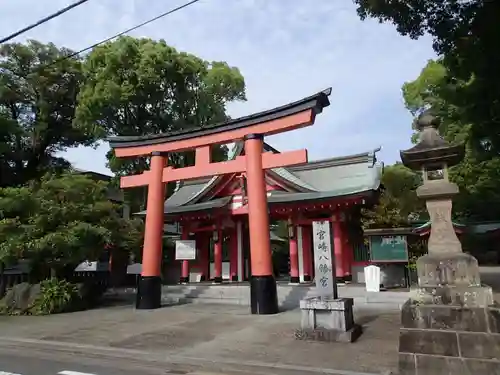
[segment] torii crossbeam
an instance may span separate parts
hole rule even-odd
[[[177,133],[138,137],[113,137],[108,139],[117,157],[127,157],[151,155],[150,170],[138,175],[125,176],[121,178],[121,188],[148,186],[148,195],[141,278],[138,287],[137,308],[144,309],[159,308],[161,303],[161,277],[162,241],[164,218],[164,184],[168,182],[239,172],[246,172],[247,181],[248,211],[251,259],[251,309],[253,314],[273,314],[278,312],[277,290],[272,265],[269,232],[269,221],[264,170],[274,168],[302,164],[307,162],[307,150],[287,152],[279,154],[263,153],[263,139],[265,135],[271,135],[312,125],[317,114],[321,113],[322,109],[330,104],[328,98],[332,89],[328,89],[293,103],[270,110],[215,125]],[[231,161],[219,162],[210,162],[210,149],[212,145],[223,144],[244,139],[245,154]],[[196,149],[195,166],[175,169],[166,166],[168,152],[178,152]]]

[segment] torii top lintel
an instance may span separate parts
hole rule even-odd
[[[321,113],[323,108],[330,104],[328,97],[331,93],[331,87],[320,92],[292,103],[269,110],[236,119],[224,123],[201,127],[196,130],[188,129],[173,133],[144,136],[121,136],[111,137],[107,139],[115,153],[116,157],[129,157],[145,155],[149,155],[153,152],[169,152],[189,150],[211,145],[227,143],[242,139],[249,134],[271,135],[312,125],[317,114]]]

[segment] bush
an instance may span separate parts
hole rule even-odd
[[[7,291],[5,297],[0,300],[0,315],[44,315],[78,311],[94,308],[100,304],[108,286],[104,283],[93,280],[85,280],[84,282],[75,284],[62,279],[52,278],[43,281],[39,284],[35,284],[23,283],[16,285]]]
[[[61,280],[54,278],[46,280],[42,281],[40,285],[40,293],[38,297],[34,302],[32,309],[34,314],[42,314],[42,315],[59,313],[77,310],[81,304],[81,300],[77,286],[65,280]]]

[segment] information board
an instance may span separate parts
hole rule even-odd
[[[176,242],[175,255],[176,260],[192,260],[196,259],[196,241],[194,240],[177,240]]]
[[[372,262],[388,263],[391,262],[408,262],[408,257],[407,240],[405,235],[388,235],[384,236],[369,236],[370,252],[370,258]]]

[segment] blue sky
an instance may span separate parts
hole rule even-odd
[[[331,86],[333,90],[330,100],[332,104],[318,117],[315,126],[271,137],[266,141],[282,151],[307,147],[310,160],[363,152],[383,146],[378,158],[387,164],[399,161],[399,150],[410,146],[411,128],[411,117],[404,107],[401,92],[402,83],[416,78],[428,60],[434,57],[429,37],[416,41],[400,36],[392,25],[369,21],[360,21],[351,0],[201,0],[200,2],[133,32],[131,36],[163,39],[178,49],[195,54],[207,60],[222,60],[239,67],[246,80],[248,102],[229,105],[230,116],[236,117],[288,103]],[[78,50],[186,2],[185,0],[154,1],[140,0],[90,0],[89,2],[17,38],[16,41],[35,39]],[[2,2],[0,6],[0,35],[4,36],[69,4],[72,0],[18,0]],[[76,167],[107,173],[105,156],[108,146],[104,145],[95,150],[82,148],[68,150],[65,155]]]

